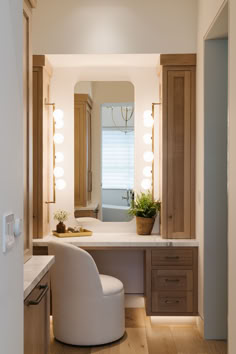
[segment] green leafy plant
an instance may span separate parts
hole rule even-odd
[[[129,215],[132,215],[140,217],[148,218],[152,218],[156,216],[158,211],[160,211],[161,204],[160,201],[157,201],[153,200],[152,195],[150,192],[137,194],[135,200],[132,201],[131,206],[129,210]]]

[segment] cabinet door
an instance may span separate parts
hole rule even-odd
[[[24,133],[24,259],[25,263],[32,255],[32,243],[33,221],[32,205],[33,201],[32,178],[33,169],[32,166],[32,135],[33,131],[32,124],[32,66],[31,43],[31,21],[32,15],[31,10],[24,1],[23,14],[23,111]]]
[[[167,219],[168,237],[173,238],[182,238],[191,237],[191,195],[192,191],[191,184],[191,120],[192,110],[191,103],[193,74],[191,70],[168,70],[167,77],[167,93],[168,99],[167,108],[168,112],[167,133],[168,135],[167,146]]]
[[[24,354],[47,354],[49,348],[50,308],[50,288],[49,275],[47,274],[40,282],[26,299],[24,305]],[[44,296],[40,295],[44,294]]]

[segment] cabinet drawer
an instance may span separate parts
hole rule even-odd
[[[192,291],[193,289],[193,274],[192,270],[152,270],[152,291],[169,290]]]
[[[153,250],[152,253],[152,265],[163,265],[168,266],[173,265],[178,266],[187,265],[191,266],[193,262],[193,252],[191,249],[181,250],[176,249],[172,250]]]
[[[193,293],[191,292],[180,292],[182,291],[174,292],[170,292],[160,291],[158,292],[152,292],[152,312],[165,313],[170,313],[174,314],[181,313],[189,313],[193,312]]]

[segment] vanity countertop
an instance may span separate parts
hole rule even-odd
[[[34,288],[40,281],[43,277],[49,270],[54,263],[55,261],[55,257],[53,256],[32,256],[30,260],[27,261],[24,265],[24,300],[29,295]]]
[[[162,236],[154,235],[142,236],[135,233],[106,233],[100,233],[96,232],[98,233],[93,233],[93,235],[88,237],[74,237],[58,238],[52,235],[47,236],[42,239],[37,239],[33,240],[33,246],[47,246],[49,241],[54,241],[70,243],[75,245],[79,247],[89,248],[97,247],[95,248],[123,247],[121,248],[129,247],[127,248],[138,247],[142,248],[153,247],[167,247],[171,246],[176,247],[199,247],[199,242],[195,239],[172,239],[174,240],[160,238]]]

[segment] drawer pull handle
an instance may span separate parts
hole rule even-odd
[[[178,300],[167,300],[169,299],[165,300],[165,304],[177,304],[181,302]]]
[[[179,256],[166,256],[165,258],[169,260],[176,260],[180,258]]]
[[[27,306],[36,305],[38,305],[42,300],[44,296],[47,292],[49,289],[49,288],[48,284],[44,285],[39,285],[39,287],[37,287],[41,290],[42,288],[42,292],[39,295],[36,300],[30,300],[27,304]]]
[[[180,279],[165,279],[166,282],[176,282],[176,283],[180,281]]]

